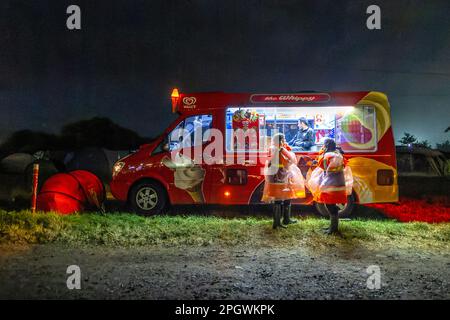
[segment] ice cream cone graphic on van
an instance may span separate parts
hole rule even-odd
[[[202,186],[205,174],[205,170],[199,165],[194,163],[191,159],[184,156],[180,154],[177,154],[172,161],[169,157],[165,157],[161,160],[163,164],[174,171],[174,181],[175,187],[186,191],[191,197],[195,203],[204,203],[204,198],[202,190]]]
[[[196,203],[203,203],[204,201],[201,185],[202,184],[197,184],[197,185],[191,188],[189,188],[185,189],[194,201]]]

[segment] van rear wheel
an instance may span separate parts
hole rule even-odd
[[[353,194],[347,197],[347,203],[343,204],[337,204],[337,205],[339,209],[338,213],[340,218],[346,218],[350,217],[354,209],[355,205],[355,197]],[[329,213],[325,205],[321,203],[315,203],[315,206],[320,215],[324,217],[329,217]]]
[[[161,213],[166,209],[167,205],[167,195],[164,189],[160,184],[150,181],[146,181],[138,184],[133,187],[130,193],[129,199],[130,205],[133,211],[139,214],[148,216]]]

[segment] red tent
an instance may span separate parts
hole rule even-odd
[[[59,173],[54,175],[47,179],[42,187],[37,199],[37,209],[41,211],[54,211],[63,214],[69,214],[83,211],[87,209],[100,209],[105,198],[105,190],[103,185],[99,178],[90,172],[82,170],[78,170],[67,173]]]

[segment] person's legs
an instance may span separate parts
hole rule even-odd
[[[282,201],[275,201],[273,205],[273,229],[277,229],[275,228],[280,227],[286,228],[281,223],[282,205]]]
[[[290,224],[297,223],[297,220],[294,219],[290,219],[291,215],[291,200],[286,200],[284,201],[283,202],[283,224],[287,225]]]
[[[280,206],[281,206],[278,200],[273,203],[273,229],[276,229],[278,227],[278,223],[277,221],[279,216]]]
[[[326,234],[335,234],[339,233],[338,228],[339,218],[338,214],[339,208],[334,204],[327,204],[326,207],[330,215],[330,227],[326,230],[325,231]]]

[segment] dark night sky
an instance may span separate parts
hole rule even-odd
[[[0,139],[12,131],[25,128],[53,132],[57,132],[64,123],[96,116],[106,116],[123,126],[131,128],[146,136],[156,135],[175,118],[170,111],[170,91],[174,85],[185,91],[254,91],[259,92],[305,90],[330,91],[379,90],[389,94],[392,107],[394,129],[397,139],[405,130],[434,143],[450,138],[444,131],[450,124],[450,0],[342,1],[233,1],[180,1],[165,0],[81,1],[75,0],[36,1],[0,0]],[[77,3],[82,9],[82,31],[66,30],[66,7]],[[382,8],[382,30],[370,31],[366,28],[366,7],[376,3]]]

